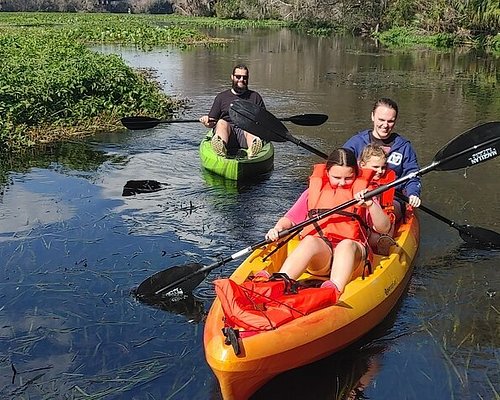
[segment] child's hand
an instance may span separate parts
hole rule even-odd
[[[373,201],[370,199],[365,201],[364,198],[365,193],[369,192],[368,191],[368,189],[364,189],[354,195],[354,197],[357,201],[358,199],[358,205],[365,207],[370,207],[372,204],[373,206]]]
[[[279,237],[279,231],[275,228],[271,228],[265,236],[265,238],[272,241],[276,241]]]

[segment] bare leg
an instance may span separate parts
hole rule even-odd
[[[307,236],[303,239],[302,239],[297,247],[287,258],[279,271],[285,273],[292,279],[297,279],[308,267],[316,272],[316,271],[325,270],[328,274],[330,259],[331,261],[331,249],[322,239],[312,236]]]
[[[394,203],[394,211],[396,222],[397,222],[401,221],[403,217],[403,213],[402,204],[398,201],[395,200]]]
[[[245,136],[247,144],[247,147],[248,149],[255,138],[258,138],[258,136],[256,136],[246,131],[244,131]]]
[[[215,134],[219,136],[225,143],[227,145],[231,131],[231,127],[229,123],[223,119],[219,119],[216,124],[215,128],[214,129]]]
[[[371,231],[369,237],[369,244],[371,248],[375,251],[377,251],[377,245],[378,241],[381,236],[389,236],[392,238],[394,237],[395,225],[396,224],[392,222],[390,230],[386,235],[382,235],[374,231]]]
[[[344,239],[335,247],[333,264],[330,275],[330,279],[337,287],[340,292],[343,293],[345,287],[350,280],[353,272],[363,259],[365,250],[361,244],[355,241],[348,239]]]

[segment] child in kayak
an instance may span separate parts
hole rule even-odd
[[[368,232],[371,228],[380,233],[388,233],[391,227],[390,219],[380,206],[377,201],[364,200],[363,196],[368,190],[373,171],[367,169],[361,174],[354,152],[340,147],[332,152],[325,163],[315,165],[308,187],[288,212],[266,233],[266,239],[277,240],[280,231],[290,228],[325,211],[355,198],[359,201],[356,205],[349,207],[304,228],[301,234],[301,240],[298,246],[287,258],[279,271],[296,280],[306,270],[315,275],[329,275],[329,279],[321,286],[334,288],[336,299],[342,294],[346,285],[353,277],[361,274],[371,253],[368,244]],[[260,271],[256,276],[266,277],[267,271]]]
[[[372,189],[394,181],[396,179],[396,175],[394,171],[387,168],[387,154],[381,145],[369,144],[364,147],[359,160],[359,166],[363,169],[370,169],[375,171],[370,184]],[[379,195],[377,199],[380,205],[391,221],[391,229],[386,233],[382,234],[372,230],[369,235],[369,244],[373,250],[382,255],[388,255],[391,245],[395,243],[393,236],[395,228],[396,219],[402,219],[396,217],[395,213],[399,208],[395,207],[394,198],[395,189],[392,188]]]

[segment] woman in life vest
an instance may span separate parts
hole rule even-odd
[[[396,179],[396,175],[394,171],[387,168],[387,154],[382,146],[374,144],[369,144],[364,147],[359,160],[359,166],[363,169],[370,169],[375,171],[370,184],[371,188],[375,188],[390,183]],[[391,228],[385,235],[371,230],[369,236],[369,244],[373,250],[382,255],[388,255],[391,245],[395,243],[393,237],[395,229],[396,220],[395,209],[395,197],[394,199],[395,187],[384,192],[377,198],[380,205],[391,221]]]
[[[316,165],[310,180],[309,185],[289,211],[266,233],[266,239],[277,240],[280,231],[290,228],[318,214],[355,198],[360,201],[357,204],[305,227],[301,234],[301,240],[298,246],[287,258],[280,269],[280,273],[286,273],[291,279],[298,279],[306,269],[311,273],[317,275],[329,275],[329,280],[325,281],[322,286],[335,288],[336,302],[355,271],[364,267],[369,251],[367,231],[371,228],[380,233],[387,233],[391,226],[389,218],[376,201],[362,199],[367,191],[374,171],[368,170],[370,176],[366,177],[361,173],[354,152],[339,147],[332,152],[325,163]],[[256,276],[264,276],[259,272]]]

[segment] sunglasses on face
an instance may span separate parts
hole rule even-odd
[[[232,75],[238,80],[240,80],[241,79],[246,81],[247,79],[248,81],[248,75]]]

